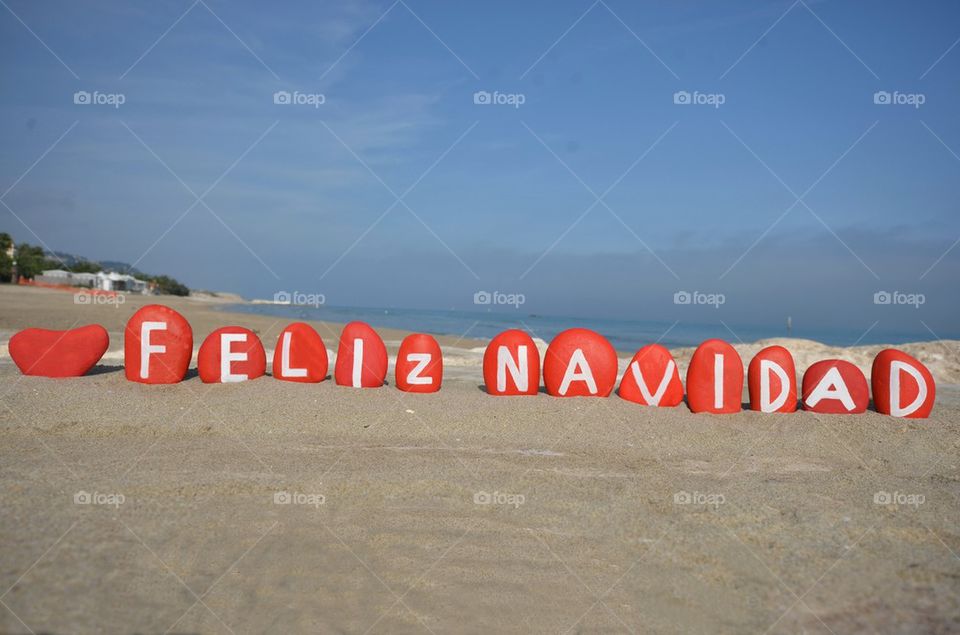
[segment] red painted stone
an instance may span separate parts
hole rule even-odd
[[[395,377],[396,385],[401,391],[419,393],[437,392],[441,387],[443,372],[443,360],[440,346],[432,336],[425,334],[410,334],[402,341],[397,357],[395,368]]]
[[[102,357],[109,346],[109,335],[101,325],[89,325],[62,331],[31,328],[13,334],[7,346],[11,357],[23,375],[53,377],[57,378],[82,376],[92,368]]]
[[[675,407],[683,401],[684,392],[677,365],[669,350],[657,343],[642,347],[634,356],[622,378],[619,389],[619,397],[643,405],[666,407]]]
[[[337,385],[356,387],[379,387],[383,385],[386,377],[388,361],[386,349],[383,341],[373,328],[364,322],[354,321],[344,327],[340,337],[334,375]]]
[[[539,352],[532,338],[526,332],[516,329],[509,329],[499,334],[491,340],[485,351],[483,359],[483,375],[487,394],[499,396],[536,395],[539,389],[540,367],[540,359]]]
[[[770,346],[759,351],[750,362],[748,369],[748,382],[751,410],[767,413],[793,413],[797,407],[797,385],[795,365],[791,353],[783,346]]]
[[[735,349],[728,343],[719,339],[711,339],[702,343],[693,354],[686,376],[687,396],[688,404],[692,412],[697,413],[704,412],[720,414],[736,413],[740,411],[744,375],[742,361]]]
[[[545,354],[543,369],[544,384],[549,395],[562,397],[585,396],[593,396],[608,397],[615,386],[618,372],[618,362],[614,348],[602,335],[588,329],[580,328],[572,328],[558,334],[551,342]]]
[[[279,335],[272,363],[272,374],[274,378],[286,381],[309,383],[321,382],[326,378],[329,366],[326,347],[320,335],[309,324],[298,322],[287,326]]]
[[[147,305],[138,310],[126,324],[124,339],[124,361],[126,378],[130,381],[151,384],[167,384],[180,382],[186,374],[193,352],[193,339],[192,330],[186,319],[176,311],[163,305]]]
[[[201,344],[198,354],[198,372],[201,380],[206,383],[231,383],[244,381],[264,376],[266,368],[266,355],[259,337],[248,329],[237,326],[227,326],[214,330]]]
[[[802,391],[805,410],[827,414],[853,414],[862,413],[868,408],[870,397],[869,388],[865,377],[858,367],[849,362],[841,360],[825,360],[814,363],[804,373],[802,384]]]
[[[876,356],[872,366],[871,379],[874,407],[879,413],[908,418],[925,418],[930,415],[935,401],[936,391],[935,380],[927,367],[911,356],[899,350],[893,349],[885,349]]]

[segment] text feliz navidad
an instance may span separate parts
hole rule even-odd
[[[512,328],[491,339],[483,358],[483,376],[487,394],[498,396],[537,395],[541,378],[547,394],[558,397],[607,397],[613,392],[619,375],[616,351],[604,337],[588,329],[572,328],[555,336],[542,358],[530,334]],[[804,371],[799,393],[804,409],[819,413],[854,414],[865,412],[872,397],[875,411],[897,417],[922,418],[930,416],[935,400],[935,380],[925,365],[900,350],[886,348],[874,357],[870,387],[861,369],[839,358],[818,361]],[[636,352],[619,382],[619,397],[646,406],[674,407],[686,401],[691,411],[722,414],[740,411],[745,371],[738,352],[727,342],[713,338],[702,343],[693,355],[686,373],[686,391],[673,355],[664,347],[653,343]],[[127,322],[124,334],[124,367],[127,380],[148,384],[171,384],[184,380],[193,355],[193,334],[190,324],[179,312],[162,305],[148,305],[138,310]],[[51,377],[79,377],[94,367],[109,347],[109,335],[101,325],[92,325],[61,331],[32,328],[16,333],[9,342],[10,355],[23,374]],[[266,374],[266,352],[258,336],[248,328],[228,326],[214,330],[201,344],[197,357],[198,376],[205,383],[243,382]],[[373,328],[362,322],[350,322],[341,331],[333,376],[337,385],[371,389],[385,385],[389,360],[384,342]],[[747,372],[750,409],[766,413],[788,413],[798,409],[797,373],[791,352],[778,345],[760,350],[750,361]],[[327,350],[322,338],[310,325],[300,322],[288,325],[279,335],[272,362],[272,377],[279,380],[314,384],[326,380],[329,366]],[[440,390],[443,376],[443,356],[437,340],[428,334],[410,334],[402,341],[395,363],[395,386],[405,392],[428,393]]]

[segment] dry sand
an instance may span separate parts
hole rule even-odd
[[[195,376],[176,386],[149,387],[124,381],[119,359],[81,379],[54,380],[21,376],[8,358],[0,356],[0,472],[3,494],[0,533],[0,632],[144,632],[773,632],[957,632],[960,628],[960,559],[958,446],[960,391],[956,386],[957,343],[917,345],[943,357],[937,407],[929,421],[905,421],[878,415],[693,415],[685,409],[648,409],[616,399],[491,398],[466,369],[434,395],[408,395],[391,388],[360,391],[331,384],[297,385],[264,378],[238,385],[203,385]],[[121,307],[75,305],[66,292],[1,287],[0,342],[27,325],[59,329],[95,321],[105,325],[118,345],[123,323],[144,299],[131,299]],[[209,302],[169,300],[191,320],[198,342],[216,327],[232,321],[258,330],[268,345],[284,325],[269,318],[219,313]],[[451,337],[440,342],[448,349],[480,347]],[[77,492],[96,493],[97,504],[75,504]],[[877,493],[894,495],[902,504],[876,504]],[[330,345],[337,327],[317,325]],[[385,339],[396,342],[402,334],[383,329]]]

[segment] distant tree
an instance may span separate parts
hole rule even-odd
[[[45,270],[55,268],[58,263],[48,260],[42,247],[29,245],[24,243],[17,246],[16,253],[17,268],[20,276],[32,280],[35,276],[39,275]]]
[[[184,296],[188,296],[190,292],[189,288],[178,281],[166,275],[158,276],[145,276],[146,280],[155,284],[159,293],[169,295]]]
[[[69,269],[72,273],[96,273],[102,271],[103,267],[98,263],[84,259],[82,259],[75,262]]]
[[[7,252],[13,243],[12,238],[8,233],[0,233],[0,282],[9,283],[12,278],[12,258],[8,256]]]

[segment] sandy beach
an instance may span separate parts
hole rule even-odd
[[[237,385],[205,385],[193,374],[180,385],[146,386],[125,381],[122,369],[122,326],[137,308],[158,298],[128,297],[123,305],[76,305],[70,293],[5,285],[0,286],[0,445],[3,510],[0,520],[0,631],[5,633],[502,632],[948,633],[960,631],[960,341],[900,346],[928,365],[938,381],[938,401],[930,420],[900,420],[870,411],[863,415],[694,415],[685,408],[647,409],[620,399],[493,398],[483,392],[478,365],[485,341],[438,337],[449,359],[441,393],[410,395],[389,387],[371,390],[281,382],[268,377]],[[29,326],[60,329],[102,323],[111,334],[111,349],[92,375],[63,381],[21,376],[5,351],[11,333]],[[222,312],[214,301],[160,298],[190,319],[197,346],[214,328],[232,323],[254,329],[271,350],[286,321]],[[778,340],[794,352],[800,372],[814,360],[839,354],[866,369],[879,346],[836,349],[800,340]],[[340,325],[313,322],[331,350]],[[393,354],[404,333],[378,328]],[[746,362],[760,344],[737,345]],[[676,350],[681,369],[692,351]]]

